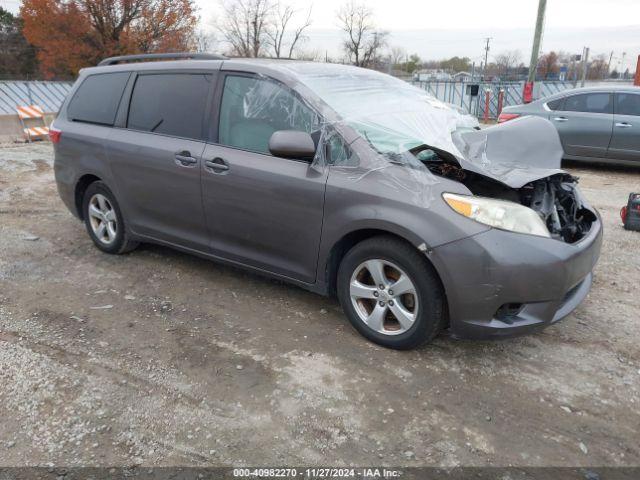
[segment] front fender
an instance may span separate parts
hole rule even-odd
[[[398,236],[408,241],[417,248],[424,244],[424,250],[430,250],[438,246],[486,231],[490,228],[456,214],[441,198],[444,191],[466,194],[470,193],[463,184],[439,177],[437,182],[424,187],[429,189],[426,202],[417,203],[399,187],[397,182],[389,182],[387,175],[395,173],[383,170],[367,172],[366,176],[360,176],[352,169],[331,167],[326,189],[323,227],[318,260],[317,283],[324,283],[326,269],[331,259],[331,252],[334,246],[349,234],[364,230],[377,230]],[[421,186],[415,182],[415,175],[406,178],[407,186],[414,192]],[[399,174],[395,179],[402,178]],[[415,183],[409,185],[409,180]]]

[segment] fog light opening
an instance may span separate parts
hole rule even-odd
[[[521,311],[523,307],[523,303],[506,303],[499,307],[495,314],[495,318],[506,323],[511,324],[513,323],[513,317],[518,316]]]

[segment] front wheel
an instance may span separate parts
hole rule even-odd
[[[368,239],[354,246],[344,257],[339,267],[337,283],[338,297],[345,313],[354,327],[365,337],[383,346],[399,349],[412,348],[432,340],[444,326],[446,319],[444,293],[436,273],[431,265],[414,247],[399,239],[381,236]]]

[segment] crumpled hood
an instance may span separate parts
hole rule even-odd
[[[456,155],[456,159],[463,169],[477,173],[501,182],[513,188],[520,188],[529,182],[564,172],[560,167],[563,154],[563,150],[557,131],[551,122],[543,118],[527,116],[481,130],[467,131],[453,134],[452,139],[461,155]]]
[[[455,159],[462,168],[499,181],[513,188],[519,188],[532,181],[559,173],[563,150],[555,127],[548,120],[537,117],[524,117],[478,131],[469,128],[469,119],[456,108],[451,108],[426,92],[401,80],[376,71],[343,65],[290,62],[283,63],[281,68],[291,74],[322,102],[317,106],[327,105],[336,116],[327,123],[331,125],[346,125],[354,131],[346,136],[348,143],[362,138],[381,154],[402,155],[421,145],[426,145],[441,152],[447,152],[450,160]],[[377,169],[382,166],[373,161],[370,169]]]

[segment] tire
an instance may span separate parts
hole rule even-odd
[[[118,203],[114,195],[102,181],[96,181],[88,186],[83,198],[82,209],[85,226],[89,235],[97,248],[106,253],[113,254],[122,254],[130,251],[138,247],[138,242],[132,240],[128,232]],[[91,209],[89,207],[96,207],[98,211]],[[104,225],[104,229],[100,229],[100,225]]]
[[[337,281],[337,292],[340,303],[347,317],[355,328],[366,338],[382,346],[397,349],[410,349],[431,341],[446,325],[445,295],[438,276],[431,264],[411,244],[390,236],[379,236],[365,240],[351,248],[343,258],[338,270]],[[382,279],[385,285],[376,285],[375,278]],[[409,279],[408,285],[403,275]],[[393,291],[394,284],[398,289]]]

